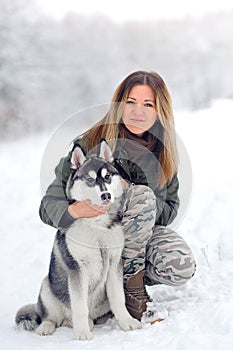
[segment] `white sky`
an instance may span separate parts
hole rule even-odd
[[[133,20],[134,19],[139,20],[165,18],[180,18],[187,15],[196,16],[200,16],[206,13],[233,10],[233,0],[197,0],[193,1],[187,0],[126,0],[113,0],[115,1],[107,0],[37,0],[40,8],[42,8],[45,13],[59,19],[69,12],[74,12],[87,15],[87,16],[95,14],[102,14],[106,15],[115,21]]]

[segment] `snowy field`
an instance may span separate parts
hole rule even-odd
[[[191,113],[176,113],[177,131],[184,143],[191,160],[193,177],[192,196],[187,213],[176,229],[186,240],[193,250],[197,263],[197,272],[193,279],[184,286],[180,287],[155,286],[148,289],[159,307],[166,309],[168,315],[165,321],[152,325],[145,325],[142,330],[126,333],[120,330],[114,319],[101,326],[96,326],[94,330],[94,339],[89,342],[77,342],[72,339],[72,329],[60,328],[52,336],[40,337],[34,333],[17,330],[14,325],[14,317],[17,310],[22,305],[36,301],[42,278],[47,274],[50,254],[55,231],[41,222],[38,215],[38,209],[41,197],[40,184],[40,168],[44,151],[50,136],[46,135],[31,137],[18,141],[0,144],[1,201],[0,205],[1,225],[1,295],[0,302],[1,316],[0,320],[1,350],[24,350],[97,349],[106,350],[169,349],[190,350],[194,349],[229,350],[233,348],[233,195],[233,167],[232,163],[233,141],[232,133],[233,125],[233,100],[215,101],[209,109]]]

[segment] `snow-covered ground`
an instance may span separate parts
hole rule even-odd
[[[165,321],[151,325],[144,326],[142,330],[126,333],[120,330],[113,319],[104,325],[95,327],[93,340],[89,342],[75,342],[72,338],[72,329],[60,328],[50,337],[40,337],[34,333],[15,330],[14,317],[17,310],[22,305],[36,301],[41,281],[48,269],[49,259],[55,230],[43,224],[39,219],[38,210],[41,196],[40,187],[40,168],[44,150],[49,139],[49,135],[31,136],[26,139],[13,142],[0,144],[1,200],[0,204],[1,226],[0,264],[1,268],[1,293],[0,302],[1,316],[0,320],[1,348],[7,350],[16,349],[24,350],[95,349],[110,350],[119,349],[128,350],[146,349],[144,348],[189,350],[204,348],[210,350],[230,350],[233,346],[233,188],[232,164],[233,140],[232,134],[233,119],[233,100],[217,101],[208,109],[192,113],[188,112],[176,113],[177,131],[184,143],[191,160],[193,177],[192,197],[187,213],[176,229],[186,240],[193,250],[197,263],[197,272],[193,279],[181,287],[155,286],[148,289],[159,307],[166,308],[168,315]]]

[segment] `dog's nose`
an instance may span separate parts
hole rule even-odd
[[[108,203],[111,199],[111,194],[109,192],[105,192],[101,194],[101,199],[103,203]]]

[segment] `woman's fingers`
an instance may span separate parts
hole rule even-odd
[[[108,211],[109,209],[109,205],[105,206],[101,206],[93,204],[90,200],[84,200],[86,201],[82,201],[76,202],[72,204],[68,207],[68,210],[69,214],[75,218],[93,217],[96,216],[100,215]]]

